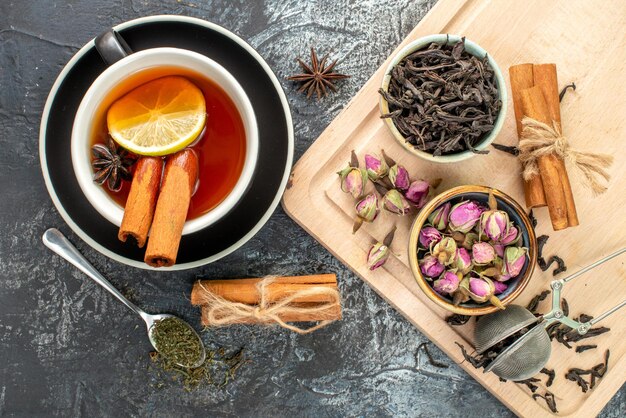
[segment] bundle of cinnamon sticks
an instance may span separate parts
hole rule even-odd
[[[175,264],[179,246],[191,199],[198,176],[198,158],[194,151],[188,148],[169,156],[165,160],[161,157],[141,157],[137,163],[118,236],[121,241],[126,242],[129,237],[133,237],[140,249],[148,242],[144,260],[151,267],[171,266]]]
[[[318,275],[220,280],[200,280],[194,284],[191,294],[191,303],[202,308],[202,324],[206,326],[223,325],[234,323],[272,323],[278,319],[283,322],[331,321],[341,319],[341,308],[335,274],[322,274]],[[273,309],[278,305],[278,309]]]
[[[522,136],[523,129],[522,120],[527,117],[549,125],[556,123],[560,127],[561,120],[559,95],[556,68],[555,64],[527,64],[512,65],[509,70],[518,136]],[[563,159],[554,154],[540,156],[537,160],[539,174],[528,180],[523,181],[527,208],[548,207],[552,226],[555,231],[579,225],[574,199],[570,182]]]

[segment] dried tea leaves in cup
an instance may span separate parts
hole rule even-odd
[[[380,88],[379,92],[389,105],[389,113],[381,116],[385,118],[391,118],[398,130],[410,144],[417,149],[436,156],[453,154],[469,150],[475,153],[488,153],[475,148],[493,128],[502,105],[499,96],[495,72],[488,62],[487,56],[477,57],[467,52],[465,48],[465,37],[455,45],[432,43],[427,47],[412,53],[400,61],[391,71],[387,92]]]

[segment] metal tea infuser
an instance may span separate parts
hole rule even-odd
[[[552,295],[552,306],[551,311],[539,317],[535,317],[528,309],[518,305],[510,305],[504,310],[484,316],[477,322],[474,334],[475,347],[478,354],[482,354],[492,347],[526,327],[535,326],[519,338],[496,357],[491,363],[486,366],[484,372],[492,372],[504,379],[516,381],[528,379],[538,373],[546,364],[551,354],[551,341],[546,329],[551,324],[558,322],[574,329],[581,335],[586,334],[590,328],[622,307],[626,305],[626,300],[595,318],[586,322],[580,322],[565,315],[561,308],[561,291],[566,283],[625,252],[626,247],[586,267],[564,279],[551,281]]]
[[[146,324],[150,342],[157,351],[161,351],[155,341],[154,334],[155,324],[159,321],[168,318],[177,318],[190,329],[191,329],[200,343],[202,350],[197,361],[193,364],[176,363],[181,367],[190,368],[198,367],[203,364],[206,358],[206,351],[201,339],[194,329],[187,323],[181,319],[170,314],[149,314],[139,308],[125,297],[89,263],[59,230],[52,228],[46,231],[43,235],[43,241],[46,246],[72,264],[109,292],[130,309],[141,317]]]

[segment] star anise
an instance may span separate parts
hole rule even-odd
[[[289,80],[303,82],[302,86],[298,90],[298,92],[306,92],[309,99],[315,91],[317,95],[318,100],[323,96],[327,95],[329,89],[336,93],[337,89],[333,81],[350,77],[350,76],[333,72],[333,70],[337,63],[337,59],[327,66],[328,57],[327,53],[320,61],[313,47],[311,50],[311,65],[307,64],[299,58],[297,60],[304,72],[287,78]]]
[[[93,157],[92,166],[94,170],[93,179],[95,182],[102,185],[106,182],[109,190],[116,192],[120,190],[122,186],[122,180],[131,180],[132,176],[130,172],[130,167],[136,162],[136,157],[125,149],[119,146],[109,137],[106,144],[94,144],[91,149]]]

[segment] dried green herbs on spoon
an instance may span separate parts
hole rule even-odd
[[[203,359],[204,348],[198,336],[195,332],[188,324],[176,317],[168,317],[155,323],[151,335],[156,347],[162,356],[167,358],[176,364],[194,366]]]

